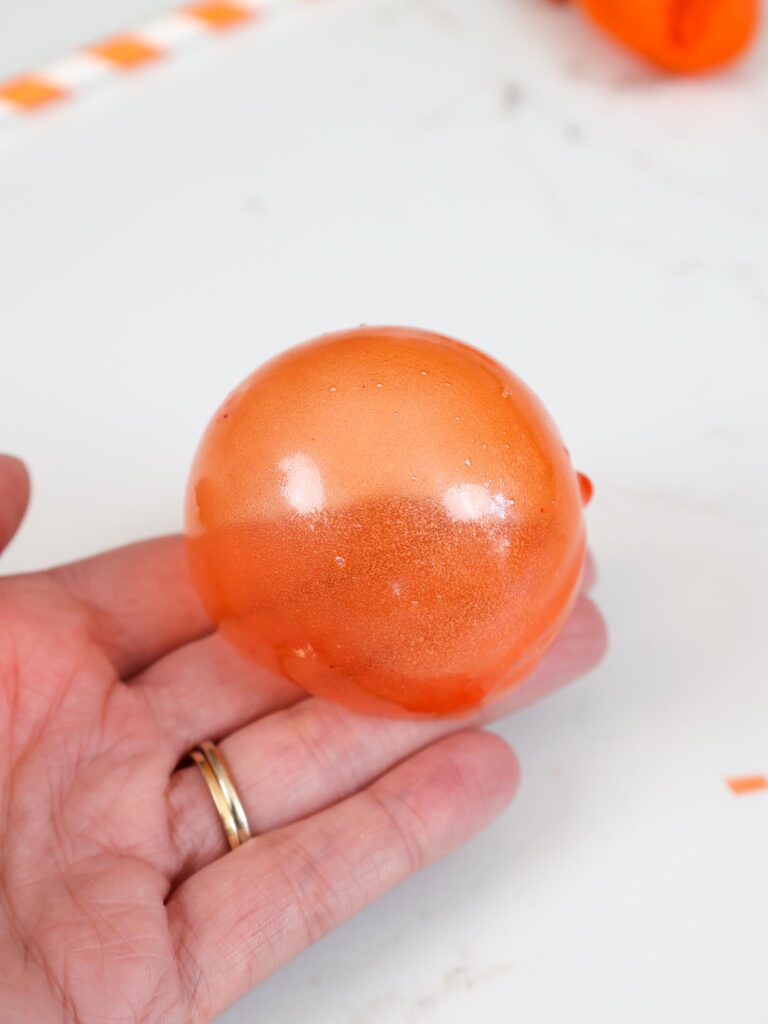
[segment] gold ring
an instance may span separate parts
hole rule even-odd
[[[208,787],[221,820],[230,847],[233,851],[252,837],[246,815],[223,757],[215,744],[211,741],[203,741],[190,752],[190,756],[199,769]]]

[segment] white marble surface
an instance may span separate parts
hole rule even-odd
[[[768,591],[768,67],[765,46],[727,76],[694,82],[660,80],[586,31],[572,10],[535,0],[331,0],[273,26],[253,29],[0,135],[0,444],[29,458],[37,493],[28,524],[4,562],[15,571],[176,527],[186,467],[206,416],[230,386],[276,349],[325,329],[367,321],[409,322],[446,331],[488,348],[530,382],[554,412],[577,462],[597,483],[589,521],[602,576],[596,594],[609,622],[613,644],[604,665],[584,681],[499,727],[521,754],[525,783],[513,808],[473,844],[403,887],[290,965],[225,1016],[226,1024],[459,1024],[469,1019],[491,1024],[765,1023],[768,1001],[767,794],[736,799],[725,789],[724,775],[768,771]],[[153,0],[0,0],[0,71],[9,72],[158,9]]]

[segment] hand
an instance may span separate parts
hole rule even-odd
[[[180,539],[168,538],[135,545],[51,571],[0,579],[0,1018],[4,1022],[206,1022],[293,956],[398,882],[463,842],[499,813],[513,795],[519,775],[514,754],[500,738],[455,721],[393,721],[363,717],[306,696],[285,681],[264,675],[215,635],[187,581]],[[538,670],[510,699],[519,707],[597,664],[605,647],[604,627],[594,605],[582,594],[564,632]],[[230,765],[256,838],[229,854],[213,803],[197,768],[178,768],[179,761],[198,741],[224,737],[220,745]],[[23,515],[30,487],[21,462],[0,456],[0,550],[9,541]]]

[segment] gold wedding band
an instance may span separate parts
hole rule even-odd
[[[199,769],[208,787],[220,818],[231,849],[236,849],[252,837],[245,812],[221,752],[212,741],[204,741],[190,752],[190,756]]]

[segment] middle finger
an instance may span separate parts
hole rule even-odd
[[[273,675],[241,654],[217,633],[181,647],[163,657],[129,681],[131,687],[150,707],[156,720],[161,723],[178,758],[201,740],[222,737],[259,717],[305,699],[306,693],[286,679]],[[580,598],[569,622],[545,660],[546,666],[562,670],[569,659],[558,656],[568,641],[585,635]],[[582,592],[589,592],[595,580],[594,560],[588,552],[582,583]],[[519,701],[529,702],[527,683],[512,691],[510,709],[519,707]]]

